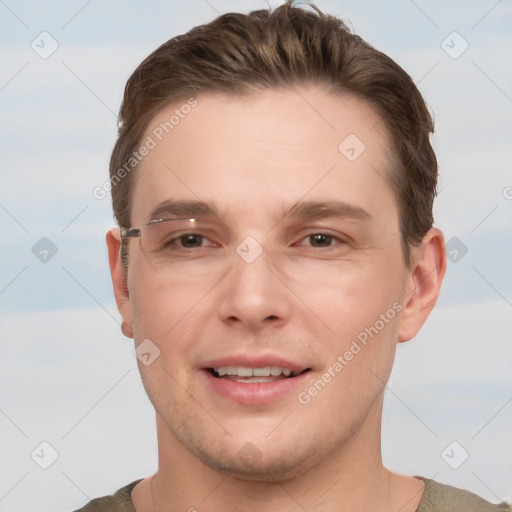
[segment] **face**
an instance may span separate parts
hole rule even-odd
[[[133,330],[136,345],[150,339],[151,354],[160,354],[151,364],[139,364],[145,388],[157,412],[159,437],[186,448],[186,452],[213,468],[248,478],[263,479],[296,474],[335,454],[361,432],[378,432],[383,389],[390,373],[411,275],[403,259],[397,202],[385,179],[390,167],[388,138],[375,112],[366,103],[348,96],[333,96],[320,88],[306,87],[235,97],[211,93],[198,96],[196,105],[167,134],[160,128],[182,104],[167,106],[152,121],[145,135],[157,142],[136,170],[131,216],[133,228],[155,219],[167,218],[175,222],[155,223],[139,238],[130,238],[126,304],[120,309],[126,324]]]

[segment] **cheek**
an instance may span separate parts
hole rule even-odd
[[[186,283],[177,278],[170,283],[168,279],[164,280],[150,269],[146,263],[142,260],[133,264],[136,271],[132,277],[130,289],[130,296],[137,333],[141,336],[160,338],[172,330],[175,325],[186,316],[188,310],[192,309],[193,302],[197,302],[197,294],[190,282]]]
[[[149,339],[158,346],[161,353],[160,358],[170,368],[174,366],[183,366],[183,359],[187,350],[191,349],[189,341],[200,338],[201,326],[205,325],[205,318],[211,315],[211,305],[205,298],[205,284],[190,279],[176,277],[171,280],[164,281],[152,272],[144,272],[144,268],[141,264],[133,281],[133,285],[130,289],[132,308],[134,336],[137,344],[145,339]],[[182,360],[178,362],[178,355]]]
[[[325,366],[319,369],[317,378],[308,389],[303,390],[311,401],[322,411],[329,411],[333,428],[349,429],[364,419],[370,410],[380,398],[387,382],[392,369],[395,353],[398,323],[401,305],[397,302],[380,307],[366,303],[361,307],[353,307],[349,305],[337,314],[338,321],[335,325],[336,335],[330,337],[331,341],[319,349],[324,353]]]
[[[315,314],[320,324],[324,325],[326,338],[335,342],[355,338],[360,332],[376,323],[379,329],[388,331],[391,327],[396,331],[395,322],[397,310],[401,308],[400,303],[403,299],[405,287],[405,271],[393,255],[388,258],[384,256],[377,258],[378,263],[373,262],[367,264],[352,262],[343,263],[331,270],[322,278],[317,274],[306,280],[296,280],[293,284],[294,291]],[[381,324],[385,321],[385,329]],[[380,319],[384,314],[384,320]]]
[[[367,265],[351,265],[333,272],[330,283],[323,288],[315,287],[313,281],[306,283],[301,292],[308,300],[308,306],[313,310],[324,327],[320,328],[316,343],[322,362],[319,389],[323,389],[323,382],[329,380],[328,389],[317,404],[325,403],[328,408],[334,403],[345,411],[356,403],[363,409],[373,403],[381,393],[388,379],[393,363],[396,346],[399,321],[405,285],[405,270],[398,257],[401,247],[389,251]]]
[[[373,300],[367,295],[358,296],[354,295],[344,297],[341,301],[338,309],[331,309],[329,313],[330,319],[326,319],[335,335],[330,337],[331,341],[323,349],[324,353],[330,353],[324,360],[329,368],[337,361],[343,366],[337,369],[343,372],[344,377],[353,381],[355,385],[369,377],[373,379],[371,373],[383,380],[387,380],[387,376],[392,366],[395,352],[400,311],[402,307],[399,301],[393,300],[391,295],[388,302],[379,297]]]
[[[175,283],[168,286],[148,275],[145,280],[140,275],[131,295],[132,304],[134,337],[136,345],[150,340],[158,355],[150,365],[145,365],[140,358],[138,364],[142,379],[147,392],[156,409],[161,410],[163,404],[170,400],[174,401],[181,394],[182,386],[187,387],[190,376],[188,363],[193,345],[190,341],[199,338],[198,326],[202,325],[197,316],[203,314],[200,304],[200,293],[195,293],[194,288],[181,286]]]

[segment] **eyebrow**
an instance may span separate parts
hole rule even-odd
[[[198,216],[205,217],[218,217],[219,215],[214,206],[202,201],[190,201],[169,199],[158,204],[152,211],[150,215],[150,220],[171,217],[193,218]]]
[[[295,218],[299,220],[317,220],[330,217],[349,218],[362,221],[367,221],[371,220],[371,216],[367,211],[360,207],[343,201],[309,201],[305,202],[301,201],[296,203],[286,211],[285,216]]]
[[[289,217],[300,221],[307,220],[317,220],[330,217],[347,218],[363,221],[367,221],[371,220],[371,215],[361,207],[342,201],[300,201],[294,204],[283,213],[282,218]],[[199,217],[220,217],[219,213],[216,208],[212,205],[202,201],[193,201],[169,199],[158,204],[151,213],[150,220],[172,217],[192,218]]]

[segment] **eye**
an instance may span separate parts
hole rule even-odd
[[[201,222],[194,220],[170,219],[168,220],[154,221],[144,225],[141,235],[141,244],[143,249],[147,254],[152,253],[171,258],[193,258],[201,256],[206,256],[211,254],[210,250],[222,246],[219,242],[221,235],[218,229],[212,228],[207,222]]]
[[[197,233],[182,233],[178,234],[170,235],[167,237],[168,241],[162,244],[161,247],[166,250],[173,251],[180,251],[197,249],[218,247],[220,245],[207,236]]]
[[[314,233],[307,236],[300,241],[298,245],[309,246],[315,248],[328,248],[340,244],[345,243],[341,239],[332,235],[325,233]]]
[[[180,236],[178,240],[182,247],[187,248],[194,248],[203,246],[207,240],[204,236],[197,234],[187,234]]]
[[[317,234],[309,235],[308,239],[310,243],[311,246],[316,247],[327,247],[331,245],[332,245],[333,240],[333,236],[321,233]]]

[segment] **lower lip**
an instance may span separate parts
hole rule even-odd
[[[248,383],[238,382],[222,378],[215,377],[207,370],[203,370],[210,385],[216,393],[237,403],[253,405],[260,405],[270,403],[285,397],[288,394],[292,392],[295,387],[301,383],[309,372],[305,372],[295,377],[286,378],[268,382]]]

